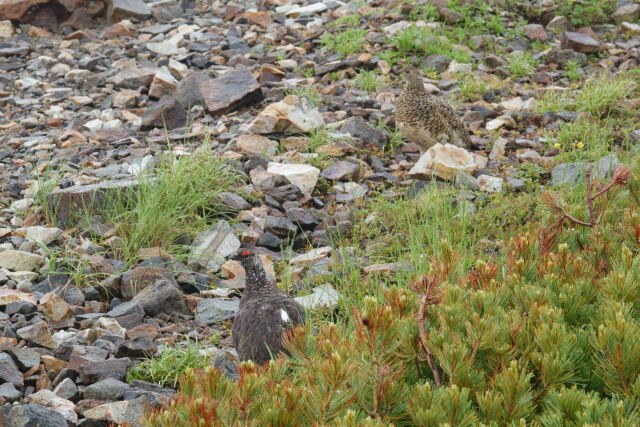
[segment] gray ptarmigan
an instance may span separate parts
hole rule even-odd
[[[415,143],[420,147],[421,154],[437,143],[445,144],[450,143],[465,148],[469,146],[469,137],[467,128],[450,105],[443,100],[426,92],[420,72],[415,67],[409,67],[403,74],[406,81],[406,86],[398,99],[396,111],[396,126],[405,139]]]
[[[240,262],[246,273],[246,286],[232,328],[232,339],[240,360],[244,361],[251,360],[258,364],[263,364],[279,353],[284,351],[283,344],[283,336],[287,330],[305,321],[305,313],[303,307],[290,296],[279,289],[267,279],[266,274],[258,256],[249,251],[243,251],[232,258]]]

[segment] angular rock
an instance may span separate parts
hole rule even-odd
[[[120,400],[125,390],[129,389],[129,385],[126,383],[113,378],[108,378],[90,385],[84,390],[83,395],[84,399],[109,400]]]
[[[127,370],[131,364],[131,359],[127,358],[119,358],[93,362],[89,362],[80,366],[77,371],[80,375],[80,380],[84,383],[88,384],[97,382],[109,378],[114,378],[120,380],[124,379]]]
[[[602,50],[601,44],[599,42],[588,35],[576,32],[564,32],[561,38],[561,49],[569,49],[584,53],[595,53]]]
[[[234,253],[241,247],[241,243],[228,223],[222,219],[213,229],[201,233],[196,237],[189,261],[193,265],[198,265],[207,269],[217,271],[224,262],[225,258]]]
[[[242,135],[237,138],[236,144],[238,149],[242,152],[246,152],[256,154],[261,154],[271,156],[275,155],[278,147],[278,142],[265,137],[261,135],[251,134]]]
[[[443,145],[438,143],[432,147],[423,155],[409,172],[409,175],[414,177],[435,175],[443,179],[453,179],[458,171],[469,173],[473,173],[474,171],[485,167],[487,162],[487,158],[470,152],[460,147],[450,144]]]
[[[546,25],[546,29],[553,32],[558,33],[566,31],[570,28],[570,23],[568,19],[564,16],[556,16]]]
[[[48,208],[54,213],[57,223],[67,227],[74,225],[77,221],[87,215],[98,212],[106,203],[110,199],[133,189],[139,184],[138,180],[127,179],[118,181],[108,181],[97,184],[78,186],[74,186],[54,191],[48,194],[47,199]]]
[[[177,85],[177,81],[175,79],[168,71],[164,71],[156,74],[151,82],[148,94],[151,98],[159,99],[166,95],[170,95],[174,93],[176,89]]]
[[[315,248],[303,254],[298,255],[290,259],[289,264],[295,266],[309,266],[314,264],[326,258],[330,255],[332,251],[332,247],[327,246],[325,247]]]
[[[205,324],[210,325],[222,321],[230,319],[234,317],[239,308],[239,300],[227,300],[217,299],[202,299],[198,301],[195,313],[195,322],[199,324]]]
[[[4,20],[0,22],[0,39],[7,39],[13,36],[13,26],[10,20]]]
[[[2,352],[0,355],[0,379],[4,382],[14,384],[22,387],[24,383],[22,374],[18,368],[16,364],[12,358],[8,353]]]
[[[124,300],[130,300],[138,293],[147,287],[161,280],[165,280],[177,285],[172,272],[167,268],[147,266],[140,266],[126,272],[121,276],[120,287],[120,291]]]
[[[21,393],[17,390],[13,384],[9,382],[0,385],[0,398],[8,402],[12,402],[16,401],[21,398]],[[0,419],[1,421],[1,416]]]
[[[294,298],[295,300],[308,310],[314,309],[319,307],[332,308],[336,308],[341,295],[329,284],[325,284],[320,286],[313,288],[312,293],[308,295]]]
[[[581,162],[579,163],[565,163],[557,165],[551,172],[551,184],[555,187],[567,184],[573,185],[577,183],[585,177],[587,164]]]
[[[16,20],[20,18],[33,6],[38,4],[47,2],[49,0],[2,0],[0,3],[0,20]]]
[[[58,239],[62,234],[62,230],[54,227],[32,226],[33,227],[21,228],[17,229],[16,231],[25,235],[25,237],[36,242],[39,242],[45,245],[48,245]]]
[[[0,252],[0,267],[3,267],[13,271],[32,271],[43,264],[46,259],[42,256],[28,252],[19,250],[8,249]]]
[[[571,49],[567,49],[553,48],[547,52],[547,53],[544,57],[545,62],[549,64],[553,63],[565,66],[570,62],[576,62],[584,66],[587,62],[587,55],[576,51]]]
[[[346,161],[338,161],[322,171],[320,174],[320,176],[326,179],[333,180],[350,180],[357,179],[360,171],[360,166],[356,164]]]
[[[217,195],[217,197],[223,204],[232,209],[236,211],[246,210],[251,208],[251,205],[241,196],[237,194],[229,192],[222,192]]]
[[[90,409],[83,412],[83,416],[88,419],[109,421],[118,425],[126,423],[133,426],[140,426],[144,424],[147,398],[141,397],[137,399],[122,401],[104,404]]]
[[[340,129],[341,132],[349,134],[361,140],[366,144],[371,144],[380,148],[384,147],[389,142],[389,137],[387,133],[380,129],[374,128],[361,117],[359,116],[354,116],[346,120]]]
[[[45,407],[41,405],[31,403],[33,404],[18,405],[11,408],[8,417],[8,427],[55,427],[68,426],[67,421],[63,415],[56,411]]]
[[[107,19],[113,22],[129,18],[144,19],[151,15],[151,8],[142,0],[108,0],[107,9]]]
[[[306,97],[298,97],[294,95],[288,95],[283,100],[269,105],[259,113],[257,117],[248,125],[247,130],[252,133],[261,134],[276,133],[280,132],[287,133],[306,133],[313,129],[319,128],[324,125],[324,119],[318,110],[310,103]]]
[[[74,398],[78,394],[78,389],[75,384],[73,380],[69,378],[66,378],[61,382],[54,388],[53,393],[57,396],[63,399],[70,400]]]
[[[144,309],[146,316],[155,316],[162,313],[168,314],[179,313],[188,313],[188,310],[185,299],[178,287],[170,282],[165,280],[160,280],[152,285],[148,286],[137,294],[132,301],[140,305]]]
[[[543,26],[539,24],[529,24],[523,27],[523,31],[526,37],[531,40],[538,41],[545,41],[547,38],[547,34]]]
[[[200,84],[199,89],[201,93],[208,111],[213,115],[223,114],[233,110],[244,104],[261,100],[262,94],[260,85],[254,77],[250,70],[243,66],[239,66],[234,69],[215,79],[210,80]]]
[[[53,349],[56,347],[46,322],[39,322],[32,325],[27,326],[17,330],[16,333],[19,337],[36,344],[48,348]]]
[[[186,124],[188,113],[184,106],[173,96],[165,96],[156,103],[147,109],[144,114],[140,126],[141,130],[147,130],[155,128],[159,128],[164,129],[165,127],[170,130],[182,127]]]
[[[270,232],[276,235],[281,237],[290,238],[294,236],[298,230],[295,224],[287,218],[283,217],[278,217],[268,216],[266,220],[264,228],[265,231]]]
[[[480,175],[477,179],[478,184],[480,191],[487,192],[501,192],[503,189],[503,179],[498,177],[494,177],[489,175]]]
[[[75,411],[75,405],[70,401],[59,397],[51,391],[46,389],[44,389],[30,395],[27,399],[30,403],[38,404],[51,409],[62,415],[69,423],[75,424],[78,420],[78,416]]]
[[[612,16],[616,23],[620,24],[624,22],[632,22],[637,20],[640,16],[640,4],[636,3],[630,3],[621,6],[614,12]]]
[[[296,186],[304,196],[309,196],[315,187],[320,173],[320,170],[313,166],[300,164],[285,164],[273,162],[269,162],[267,169],[267,172],[284,178],[291,184]]]
[[[27,302],[35,305],[37,302],[35,298],[31,294],[22,292],[12,289],[0,289],[0,306],[4,306],[14,302]],[[0,254],[4,254],[1,251]]]
[[[48,293],[41,298],[40,303],[38,307],[43,314],[50,320],[48,321],[58,322],[68,318],[73,317],[74,313],[72,308],[58,295],[54,293]]]

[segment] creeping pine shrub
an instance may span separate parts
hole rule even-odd
[[[557,194],[553,210],[541,208],[530,223],[495,244],[499,251],[456,250],[458,243],[452,230],[452,241],[424,247],[431,255],[424,258],[428,273],[416,272],[414,278],[378,287],[349,308],[341,304],[343,318],[334,323],[323,319],[291,331],[285,342],[290,354],[261,367],[246,362],[240,365],[237,384],[214,368],[187,372],[181,379],[181,392],[170,406],[150,416],[149,426],[258,426],[321,425],[344,426],[412,425],[428,426],[605,425],[627,426],[640,425],[640,309],[640,168],[636,165],[634,170],[616,174],[606,191],[586,193],[584,187],[568,190],[561,203]],[[570,221],[568,217],[595,219],[586,227]],[[408,227],[407,235],[438,232]],[[350,285],[367,289],[365,275]],[[435,204],[422,214],[429,215],[440,206]],[[404,228],[401,215],[394,222]],[[398,232],[391,224],[387,233]],[[423,265],[415,265],[415,271],[422,271]]]

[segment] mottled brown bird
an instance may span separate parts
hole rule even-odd
[[[466,148],[469,144],[468,129],[451,106],[441,99],[426,92],[424,86],[420,72],[416,68],[410,67],[405,72],[406,85],[397,102],[396,117],[396,126],[406,140],[416,143],[420,148],[421,154],[437,143],[445,144],[449,143]]]

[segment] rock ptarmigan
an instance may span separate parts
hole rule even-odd
[[[443,100],[426,92],[420,72],[415,67],[410,67],[403,74],[406,80],[406,85],[397,102],[396,115],[396,126],[405,139],[415,143],[419,146],[422,154],[437,143],[445,144],[449,143],[460,147],[467,148],[469,144],[468,129],[458,116],[454,109]]]
[[[246,286],[232,328],[232,339],[240,360],[244,361],[251,360],[258,364],[263,364],[279,353],[284,351],[283,342],[283,337],[286,331],[305,321],[306,317],[303,307],[290,296],[279,289],[267,279],[264,269],[257,255],[249,251],[243,251],[232,258],[240,262],[246,273]]]

